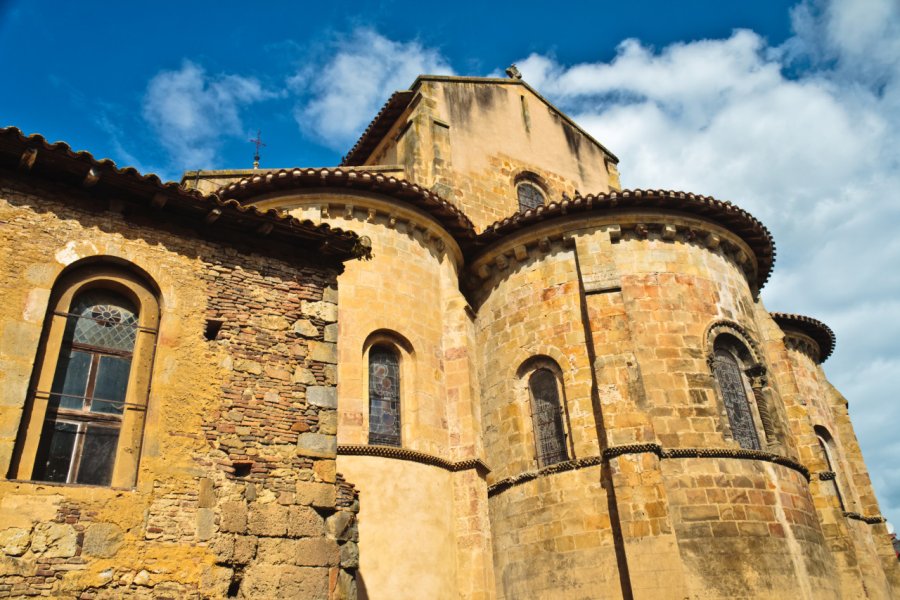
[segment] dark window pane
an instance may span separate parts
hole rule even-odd
[[[544,204],[544,198],[542,194],[535,185],[528,183],[522,183],[517,186],[517,191],[519,206],[519,211],[522,212],[539,207]]]
[[[69,409],[82,409],[88,378],[91,360],[91,354],[75,350],[68,351],[64,348],[60,356],[56,371],[52,388],[53,395],[50,400],[50,407],[57,407]]]
[[[736,359],[729,352],[722,350],[717,350],[715,354],[714,373],[722,392],[724,404],[734,438],[742,448],[759,450],[760,446],[739,366]]]
[[[131,359],[111,356],[100,356],[98,370],[95,382],[91,411],[104,413],[119,414],[123,412],[123,404],[119,404],[125,400],[131,363]],[[103,402],[103,400],[116,401],[120,403]]]
[[[93,290],[80,294],[73,302],[70,312],[78,316],[73,335],[73,342],[103,348],[126,351],[133,350],[137,329],[137,312],[133,305],[120,295],[104,290]]]
[[[568,459],[568,455],[562,417],[556,376],[549,369],[537,369],[529,379],[529,385],[532,401],[532,413],[539,465],[544,466],[557,463]]]
[[[77,438],[77,425],[66,422],[45,422],[44,428],[35,466],[34,479],[43,481],[66,482],[68,477],[73,449]]]
[[[78,474],[77,483],[100,485],[109,485],[111,481],[119,434],[119,428],[113,427],[92,426],[87,426]]]
[[[399,358],[395,351],[388,348],[375,346],[371,349],[369,355],[369,444],[400,446],[400,389]]]

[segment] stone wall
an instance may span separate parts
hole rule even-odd
[[[0,272],[2,295],[0,306],[0,409],[0,468],[8,472],[52,286],[64,271],[96,259],[130,265],[157,288],[162,311],[136,487],[125,489],[18,481],[0,481],[0,507],[4,516],[0,539],[0,596],[49,595],[56,597],[256,597],[355,598],[354,572],[358,564],[355,491],[336,470],[336,346],[330,333],[337,319],[336,268],[278,250],[262,255],[239,244],[205,242],[204,233],[140,216],[124,217],[80,192],[47,184],[35,188],[5,180],[0,189]],[[204,336],[209,320],[222,323],[217,336]]]

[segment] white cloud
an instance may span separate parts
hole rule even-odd
[[[186,169],[209,168],[215,165],[217,153],[224,137],[244,134],[240,113],[241,109],[253,103],[277,96],[272,92],[265,90],[257,79],[227,74],[210,77],[201,66],[186,60],[178,70],[160,72],[149,82],[143,104],[143,114],[170,155],[172,163]]]
[[[848,397],[858,434],[885,514],[900,525],[900,479],[897,466],[900,370],[900,246],[894,231],[900,224],[900,28],[900,6],[893,0],[835,2],[803,2],[792,11],[795,35],[780,47],[773,47],[752,31],[736,30],[729,38],[675,44],[656,50],[632,39],[622,42],[613,61],[568,66],[536,53],[517,63],[526,80],[557,103],[620,157],[623,184],[627,187],[674,188],[709,194],[734,201],[760,218],[772,229],[779,249],[774,276],[762,295],[769,309],[807,314],[831,324],[839,338],[836,354],[824,365],[831,379]]]
[[[300,97],[294,115],[301,130],[312,135],[325,145],[338,150],[346,150],[354,143],[369,121],[394,90],[405,89],[419,74],[453,74],[451,67],[437,50],[423,47],[418,41],[404,42],[391,41],[371,29],[359,29],[335,42],[332,54],[325,64],[302,69],[288,80],[289,87]]]

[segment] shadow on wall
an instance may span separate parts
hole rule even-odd
[[[356,574],[357,590],[357,600],[369,600],[369,596],[367,590],[364,578],[361,571],[357,570]]]

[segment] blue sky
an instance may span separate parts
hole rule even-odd
[[[837,352],[824,365],[829,378],[846,396],[884,513],[900,526],[900,401],[900,244],[896,235],[900,211],[900,4],[893,0],[814,0],[751,2],[546,2],[443,3],[432,8],[420,2],[342,3],[268,3],[250,13],[245,3],[210,2],[154,3],[152,10],[134,3],[0,1],[0,68],[4,74],[0,121],[152,173],[176,180],[186,168],[249,168],[254,153],[248,138],[263,130],[262,167],[336,165],[392,90],[407,87],[421,71],[490,76],[516,61],[527,80],[620,157],[623,186],[680,189],[730,199],[760,218],[775,234],[779,261],[762,297],[769,310],[807,314],[827,322],[838,334]]]

